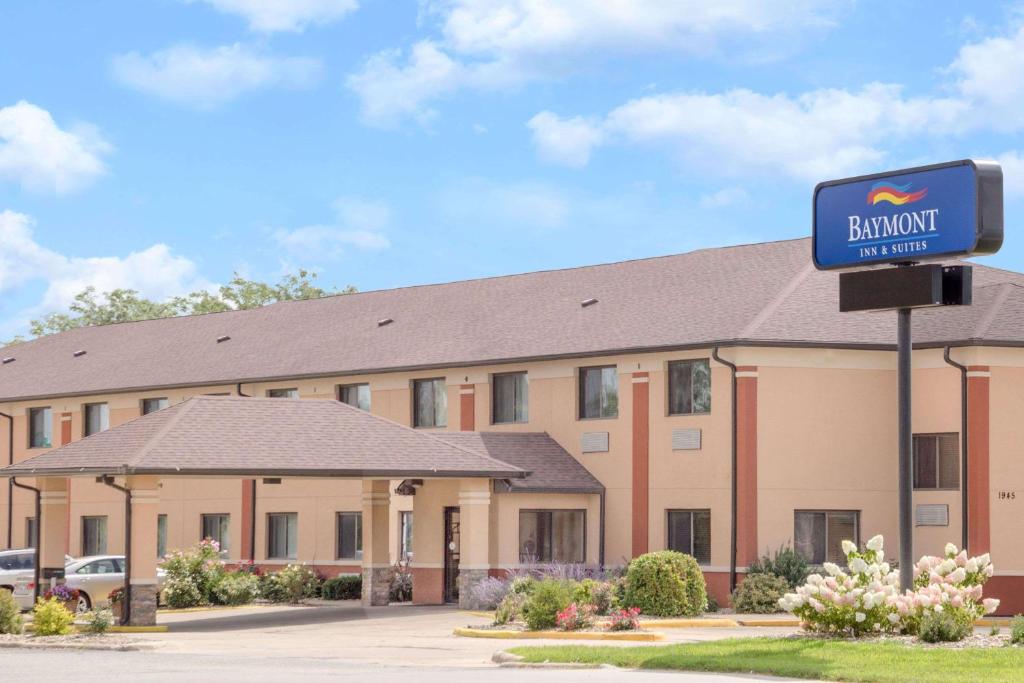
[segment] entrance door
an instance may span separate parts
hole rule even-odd
[[[444,602],[449,603],[457,603],[459,599],[458,577],[459,573],[460,541],[460,509],[456,507],[445,507],[444,512]]]

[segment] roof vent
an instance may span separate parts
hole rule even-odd
[[[393,318],[387,317],[378,320],[377,323],[378,327],[382,327],[390,324],[394,322]]]
[[[17,359],[14,357],[4,357],[2,360],[2,364],[8,364],[15,361]]]
[[[219,344],[227,341],[231,339],[232,338],[228,335],[221,335],[216,338],[216,342]]]
[[[581,307],[588,307],[598,303],[598,298],[587,298],[581,302]]]
[[[80,357],[86,354],[86,350],[78,350],[74,352],[73,353],[73,357]]]

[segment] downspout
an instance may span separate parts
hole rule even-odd
[[[131,490],[114,483],[112,475],[105,475],[100,478],[100,482],[123,493],[125,498],[125,571],[124,598],[121,613],[121,624],[126,625],[130,624],[131,610],[131,558],[132,546],[131,542],[132,530]]]
[[[7,517],[6,542],[6,549],[11,549],[13,544],[13,500],[14,478],[8,476]],[[5,418],[8,422],[8,465],[14,465],[13,450],[13,417],[6,413],[0,412],[0,417]]]
[[[730,595],[735,591],[737,582],[737,550],[738,540],[737,517],[737,461],[737,366],[719,356],[719,347],[715,346],[712,351],[712,358],[717,362],[729,368],[731,372],[731,530],[730,553]]]
[[[950,356],[951,347],[947,346],[944,350],[944,359],[946,363],[960,370],[961,382],[960,394],[961,404],[961,503],[962,535],[961,548],[967,551],[968,545],[968,452],[968,420],[967,367],[952,360]]]
[[[252,516],[249,532],[250,538],[250,552],[249,561],[251,566],[255,567],[255,557],[256,525],[257,525],[256,516],[257,480],[253,477],[250,483],[251,488]],[[238,382],[236,388],[237,395],[241,397],[252,397],[242,392],[242,382]]]
[[[40,594],[41,556],[42,524],[41,515],[41,493],[38,488],[26,485],[16,481],[16,477],[10,477],[9,482],[14,486],[33,492],[35,497],[35,510],[37,535],[34,552],[34,569],[33,580],[34,584],[33,595],[33,605],[38,601]]]
[[[606,522],[606,492],[603,487],[599,494],[599,544],[598,548],[599,556],[599,566],[602,571],[605,569],[605,544]]]

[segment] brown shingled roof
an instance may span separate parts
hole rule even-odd
[[[486,455],[335,401],[198,396],[0,470],[5,476],[131,474],[256,476],[413,477],[483,477],[515,479],[525,477],[529,472]]]
[[[649,350],[741,344],[893,348],[895,324],[890,315],[873,313],[839,314],[837,274],[812,269],[809,239],[702,250],[683,254],[586,267],[278,303],[263,308],[78,329],[9,347],[4,353],[17,359],[0,367],[0,401],[150,388],[447,367]],[[975,264],[975,306],[925,310],[914,316],[916,346],[962,343],[1024,344],[1024,276]],[[988,289],[1006,282],[1015,286],[1005,292]],[[580,303],[593,297],[598,303],[584,307]],[[220,335],[230,335],[230,341],[216,343]],[[394,321],[378,327],[384,317]]]

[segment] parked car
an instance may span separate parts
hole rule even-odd
[[[109,606],[109,594],[117,588],[123,587],[125,578],[124,573],[124,556],[118,555],[87,556],[74,560],[65,566],[65,583],[68,588],[79,590],[77,612],[84,612],[94,608],[105,608]],[[23,609],[31,609],[33,592],[31,572],[28,578],[15,585],[14,596]],[[158,587],[162,589],[165,575],[163,570],[158,570]]]
[[[35,554],[35,549],[31,548],[24,549],[0,551],[0,590],[8,590],[12,592],[21,609],[32,609],[32,592],[30,587],[27,597],[19,593],[17,589],[20,584],[31,584],[34,576]],[[65,555],[65,564],[75,561],[72,557]]]

